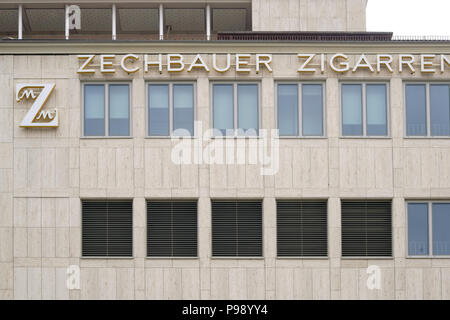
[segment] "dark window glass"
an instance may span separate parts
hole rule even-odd
[[[392,257],[392,242],[391,201],[347,201],[343,200],[341,206],[342,257]]]
[[[24,24],[28,24],[29,28],[25,27],[23,31],[25,35],[40,34],[42,37],[42,34],[51,34],[54,38],[56,34],[64,34],[65,26],[65,12],[64,8],[47,8],[43,9],[37,8],[27,8],[23,10],[23,14]]]
[[[362,85],[358,84],[342,84],[342,134],[345,136],[359,136],[363,135],[363,125],[362,118],[363,120],[362,105]]]
[[[132,200],[117,201],[83,200],[82,203],[82,255],[86,257],[92,256],[99,257],[131,257],[133,253],[132,248]]]
[[[406,126],[408,136],[427,136],[427,131],[426,100],[426,86],[419,84],[410,84],[406,86]]]
[[[302,87],[302,122],[303,136],[323,136],[323,90],[321,84],[303,84]]]
[[[112,31],[112,9],[108,8],[81,8],[81,29],[77,31],[80,33],[105,34],[111,35]],[[71,33],[71,37],[76,36],[76,33]]]
[[[173,125],[174,135],[194,135],[194,99],[193,84],[174,84],[173,87]]]
[[[197,201],[147,201],[147,255],[154,257],[197,257]]]
[[[149,136],[170,136],[169,129],[170,131],[169,120],[169,85],[165,84],[153,84],[148,86],[149,96],[148,95],[149,103],[149,121],[148,119],[149,127]]]
[[[2,36],[9,35],[17,37],[18,29],[18,10],[16,9],[0,9],[0,35]]]
[[[118,34],[137,33],[144,33],[148,34],[157,33],[159,30],[159,10],[150,8],[121,8],[117,10],[117,18],[118,22],[117,30]]]
[[[129,104],[130,100],[129,95],[129,85],[125,84],[111,84],[109,87],[109,136],[130,136],[130,121],[129,114],[130,108]]]
[[[367,136],[387,136],[387,101],[386,84],[366,84],[366,94],[367,116]]]
[[[262,256],[262,205],[261,201],[212,201],[212,246],[213,256],[246,257],[258,257]]]
[[[433,255],[450,255],[450,203],[432,203],[432,220],[433,228],[432,232],[433,240]]]
[[[84,86],[84,136],[105,136],[105,86],[101,84],[90,84]]]
[[[429,236],[428,232],[429,228],[428,223],[428,203],[408,203],[408,255],[429,255]]]
[[[214,128],[221,131],[222,135],[228,134],[232,134],[234,127],[234,101],[233,84],[213,84],[213,116]]]
[[[281,257],[297,256],[300,257],[326,257],[328,252],[327,247],[327,201],[303,201],[279,200],[277,203],[277,255]]]
[[[434,136],[446,136],[450,135],[450,86],[448,85],[434,84],[430,86],[430,105],[431,135]]]
[[[170,36],[170,32],[176,33],[187,34],[198,33],[205,32],[206,28],[206,19],[205,10],[202,8],[168,8],[164,10],[164,20],[166,31],[168,29],[167,36]],[[185,23],[188,21],[190,23]]]
[[[258,134],[258,84],[238,84],[237,89],[238,127],[239,133],[242,135],[251,135],[253,136]]]
[[[248,30],[248,26],[247,15],[248,17],[247,9],[243,8],[213,8],[212,11],[212,32],[237,31],[244,31]]]
[[[278,90],[278,95],[277,99],[278,109],[278,120],[279,136],[298,136],[298,85],[294,84],[280,84],[277,86]]]

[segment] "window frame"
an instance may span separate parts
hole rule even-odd
[[[394,213],[393,198],[342,198],[342,196],[339,200],[340,220],[341,218],[340,227],[340,239],[341,237],[340,246],[340,251],[341,249],[340,258],[342,260],[394,260],[395,256],[395,246],[394,239],[395,241],[394,228]],[[348,202],[391,202],[390,218],[391,228],[390,235],[391,233],[391,256],[343,256],[342,230],[342,205],[343,201]]]
[[[450,255],[433,255],[433,227],[432,223],[433,219],[432,205],[435,203],[443,203],[450,204],[450,200],[405,200],[405,214],[406,232],[405,236],[406,240],[406,258],[411,259],[450,259]],[[428,209],[428,245],[429,255],[409,255],[409,225],[408,220],[409,216],[408,211],[408,203],[426,204]]]
[[[66,10],[64,5],[58,4],[53,4],[48,7],[42,4],[38,4],[35,6],[24,6],[22,10],[23,20],[22,20],[24,24],[27,20],[30,25],[30,27],[28,28],[23,27],[23,33],[24,39],[33,39],[32,35],[54,35],[58,36],[57,39],[60,39],[65,36],[65,25],[64,25],[66,18]],[[29,10],[61,10],[59,17],[61,17],[63,21],[63,24],[60,29],[48,31],[40,31],[32,30],[31,25],[30,19]]]
[[[131,81],[83,81],[81,84],[82,88],[81,93],[81,103],[82,107],[81,114],[81,138],[86,139],[128,139],[133,138],[132,103],[132,85]],[[105,103],[104,108],[105,134],[101,136],[93,136],[85,135],[85,85],[105,85]],[[125,136],[109,136],[110,121],[109,116],[110,112],[109,97],[109,86],[112,85],[128,85],[129,99],[128,113],[129,115],[129,135]]]
[[[85,260],[102,260],[100,259],[109,260],[134,260],[135,258],[134,223],[134,215],[135,211],[134,198],[79,198],[80,209],[80,232],[81,232],[79,241],[80,249],[80,259]],[[83,256],[83,236],[82,238],[83,230],[83,201],[101,201],[110,202],[131,201],[132,205],[131,224],[132,225],[131,230],[131,243],[132,251],[130,256]]]
[[[278,246],[277,248],[278,240],[278,223],[276,222],[275,238],[276,254],[276,259],[279,260],[328,260],[330,257],[330,239],[329,228],[330,224],[329,213],[329,198],[310,198],[312,199],[306,198],[307,199],[301,198],[276,198],[276,206],[278,201],[287,201],[320,202],[325,202],[326,206],[326,219],[327,241],[327,256],[280,256],[278,253]],[[278,212],[276,209],[276,218],[278,218]]]
[[[279,84],[293,85],[297,85],[297,92],[298,96],[297,107],[298,107],[297,111],[298,131],[298,135],[282,135],[284,136],[279,135],[280,139],[298,138],[307,139],[322,139],[327,138],[327,127],[326,123],[327,119],[326,96],[326,81],[285,81],[281,80],[275,82],[275,90],[274,94],[275,104],[275,128],[279,130],[278,88]],[[303,96],[303,85],[318,85],[318,84],[322,85],[322,135],[313,135],[309,136],[307,135],[303,135]]]
[[[238,198],[210,198],[209,201],[211,207],[209,229],[210,227],[210,260],[265,260],[265,238],[264,215],[264,203],[263,198],[242,198],[244,199]],[[261,256],[215,256],[213,253],[213,239],[212,232],[213,228],[212,209],[212,202],[214,201],[247,202],[260,201],[261,203]]]
[[[210,81],[210,118],[211,128],[215,133],[214,118],[214,85],[233,85],[233,135],[223,135],[221,136],[214,133],[214,137],[233,138],[251,138],[260,137],[260,133],[262,122],[262,97],[261,82],[258,80],[245,80],[243,81]],[[258,128],[256,136],[246,135],[239,135],[238,132],[238,85],[241,84],[252,84],[257,85],[258,93],[257,97],[258,101],[257,110],[257,118]]]
[[[199,217],[199,198],[178,198],[174,199],[170,198],[145,198],[146,210],[146,214],[145,212],[146,218],[145,237],[146,253],[145,259],[150,260],[199,260],[200,258],[199,250],[200,240],[200,236],[199,228],[200,230]],[[147,210],[148,203],[153,201],[160,202],[168,201],[166,202],[196,202],[197,208],[197,231],[196,235],[197,241],[197,256],[148,256],[148,246],[147,242],[148,232],[148,215]]]
[[[450,134],[446,136],[435,136],[431,135],[431,106],[430,85],[446,85],[450,87],[450,82],[442,81],[436,80],[438,81],[424,81],[419,80],[415,81],[403,81],[403,112],[404,126],[403,130],[405,138],[410,139],[450,139]],[[407,112],[406,93],[406,89],[407,85],[425,85],[426,103],[426,118],[427,116],[426,123],[426,135],[420,135],[414,136],[408,135],[407,124],[408,126],[407,119]]]
[[[0,8],[0,12],[5,11],[16,11],[15,13],[15,17],[16,21],[15,22],[14,29],[10,31],[0,31],[1,38],[18,35],[18,18],[19,10],[18,6],[13,4],[11,7],[10,7],[8,3],[5,7]]]
[[[116,5],[117,9],[116,10],[116,21],[120,20],[120,12],[118,11],[125,9],[125,10],[129,9],[144,10],[156,10],[158,19],[157,24],[158,22],[157,30],[151,31],[147,30],[135,31],[123,31],[122,29],[122,25],[119,23],[117,23],[116,28],[116,30],[117,36],[124,35],[134,34],[139,33],[144,33],[152,35],[158,35],[159,37],[159,7],[155,5],[153,6],[152,7],[152,3],[145,2],[135,6],[129,6],[125,3],[126,4],[118,3]]]
[[[251,20],[251,6],[250,8],[243,6],[245,7],[240,6],[242,7],[236,6],[234,5],[230,7],[222,6],[218,5],[220,6],[215,6],[211,7],[211,21],[210,26],[211,24],[211,32],[215,34],[216,34],[221,31],[219,30],[215,30],[214,27],[214,10],[217,9],[222,10],[220,9],[240,10],[238,9],[246,10],[245,21],[245,30],[239,30],[242,31],[251,31]]]
[[[171,30],[171,34],[193,34],[206,33],[205,31],[207,23],[206,12],[206,7],[198,6],[200,7],[190,7],[189,4],[183,4],[180,6],[172,6],[165,4],[164,3],[163,14],[163,26],[166,34],[166,28],[168,25],[167,11],[165,10],[171,10],[175,9],[182,10],[190,10],[192,9],[203,10],[203,20],[205,28],[203,30],[195,31],[189,30],[191,31],[175,31]],[[211,30],[212,28],[212,23],[211,25]]]
[[[182,138],[195,138],[195,122],[197,118],[197,104],[198,100],[197,95],[197,85],[195,80],[182,80],[180,81],[145,81],[145,96],[146,102],[145,115],[146,129],[145,138],[152,139]],[[173,92],[173,84],[193,84],[193,131],[191,136],[183,136],[173,135],[174,113],[174,107],[173,103],[174,99]],[[149,101],[149,85],[168,85],[169,87],[169,135],[164,135],[158,136],[154,135],[150,135],[149,108],[150,108]]]
[[[351,138],[376,139],[391,139],[391,117],[390,96],[391,98],[390,89],[390,80],[382,81],[383,80],[375,81],[362,81],[354,80],[352,81],[341,81],[339,85],[339,94],[340,116],[340,138]],[[343,86],[347,84],[354,85],[361,85],[362,87],[362,135],[343,135],[343,94],[342,92]],[[386,85],[386,124],[387,130],[386,135],[367,135],[367,85]]]
[[[110,10],[110,12],[111,30],[106,31],[96,30],[95,31],[91,30],[85,30],[79,29],[79,33],[87,35],[91,34],[102,35],[112,35],[113,30],[112,25],[113,18],[114,14],[113,12],[112,5],[107,3],[103,4],[101,3],[97,3],[99,4],[95,4],[91,7],[92,6],[87,6],[83,4],[79,4],[80,10],[80,17],[82,20],[86,18],[84,17],[83,16],[83,11],[94,10]],[[120,24],[116,24],[116,29],[117,27]],[[117,19],[117,15],[116,13],[116,17]]]

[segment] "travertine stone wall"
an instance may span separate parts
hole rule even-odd
[[[367,0],[252,0],[252,19],[253,31],[366,31],[366,10]]]
[[[13,295],[14,279],[13,266],[13,181],[13,113],[12,96],[3,91],[9,91],[13,90],[12,61],[12,56],[2,56],[0,59],[0,86],[2,93],[0,96],[0,194],[0,299],[11,299]]]
[[[230,71],[222,75],[212,72],[196,71],[170,75],[158,72],[127,74],[119,70],[113,75],[79,76],[76,71],[79,64],[75,52],[134,53],[184,52],[188,62],[195,52],[243,52],[268,53],[266,45],[219,48],[212,44],[171,48],[152,46],[109,45],[81,49],[69,44],[64,48],[51,48],[61,54],[0,55],[0,297],[6,299],[242,299],[396,299],[450,299],[450,259],[407,259],[405,199],[450,199],[450,139],[404,139],[403,82],[409,80],[450,80],[450,72],[429,75],[385,72],[371,74],[366,71],[341,75],[328,71],[311,75],[298,75],[297,52],[345,52],[350,55],[368,52],[370,61],[376,52],[449,53],[449,46],[437,45],[427,47],[362,44],[346,48],[326,45],[272,45],[274,71],[240,75]],[[256,165],[175,165],[170,160],[172,142],[167,139],[146,139],[146,81],[196,80],[197,103],[196,108],[197,119],[202,120],[205,128],[210,126],[210,83],[215,80],[256,80],[261,82],[262,128],[275,128],[275,82],[279,80],[322,81],[326,86],[326,137],[317,139],[281,139],[280,144],[280,171],[274,176],[262,177]],[[199,259],[146,259],[146,198],[199,198]],[[80,198],[133,198],[134,257],[130,259],[81,259],[81,223]],[[211,259],[211,198],[237,198],[263,198],[264,259]],[[329,259],[276,259],[276,198],[328,198]],[[340,198],[393,199],[393,259],[341,259]],[[81,138],[81,82],[100,79],[128,81],[132,84],[132,138],[104,139]],[[340,116],[339,87],[341,80],[374,80],[389,82],[390,137],[384,139],[340,138]],[[56,129],[23,129],[18,126],[30,104],[14,102],[15,84],[25,82],[56,82],[56,89],[48,103],[60,111],[60,127]],[[377,264],[382,270],[382,290],[367,290],[366,267]],[[81,290],[68,290],[66,286],[66,267],[78,264],[81,268]],[[48,50],[30,47],[30,51]],[[205,54],[207,61],[211,64],[211,57]]]

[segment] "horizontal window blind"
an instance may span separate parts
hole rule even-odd
[[[212,203],[212,246],[213,256],[220,257],[220,256],[229,257],[255,257],[262,256],[262,201],[213,201]]]
[[[277,200],[277,255],[280,257],[325,257],[328,255],[327,216],[327,201],[315,201]]]
[[[132,257],[132,200],[114,201],[86,200],[82,200],[82,255],[86,257],[92,256],[99,257]]]
[[[147,201],[147,256],[156,257],[197,257],[197,201]]]
[[[342,244],[342,256],[347,257],[392,257],[392,224],[391,201],[341,201],[341,208]]]

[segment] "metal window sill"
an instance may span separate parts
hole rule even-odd
[[[80,259],[85,260],[133,260],[135,259],[134,255],[133,257],[113,257],[107,256],[109,257],[97,256],[81,256]]]
[[[365,256],[361,257],[341,257],[341,260],[394,260],[394,257],[370,257]]]
[[[450,139],[450,136],[405,136],[404,139],[407,140],[409,139],[414,140],[431,140],[435,139],[440,140]]]
[[[151,139],[149,140],[158,139],[168,140],[171,139],[181,139],[179,138],[188,139],[192,139],[197,138],[194,136],[147,136],[143,139]]]
[[[377,140],[381,139],[386,140],[390,140],[393,138],[390,136],[340,136],[339,139],[360,139]]]
[[[169,260],[190,260],[197,261],[201,258],[197,257],[153,257],[155,256],[148,257],[148,256],[144,258],[147,260]]]
[[[257,136],[238,136],[235,135],[231,136],[212,136],[208,138],[215,139],[249,139],[262,139],[263,137],[259,135]]]
[[[288,140],[292,139],[307,140],[307,139],[318,140],[327,140],[328,138],[328,136],[280,136],[277,138],[281,139],[279,140],[284,139]]]
[[[134,139],[134,137],[132,136],[122,136],[124,137],[116,136],[81,136],[80,139],[85,140],[91,140],[108,139]]]
[[[324,260],[329,260],[329,257],[304,257],[298,256],[300,257],[294,256],[292,257],[276,257],[277,260],[321,260],[326,261]]]
[[[179,139],[181,138],[194,139],[198,138],[203,139],[203,136],[198,137],[196,136],[146,136],[145,139]],[[208,139],[217,139],[221,138],[226,139],[243,139],[241,138],[247,139],[251,138],[252,139],[261,139],[264,137],[258,136],[209,136]]]
[[[438,259],[450,259],[450,256],[448,255],[444,255],[446,256],[407,256],[406,259],[435,259],[433,260]]]
[[[210,257],[210,260],[265,260],[265,258],[263,257]]]

